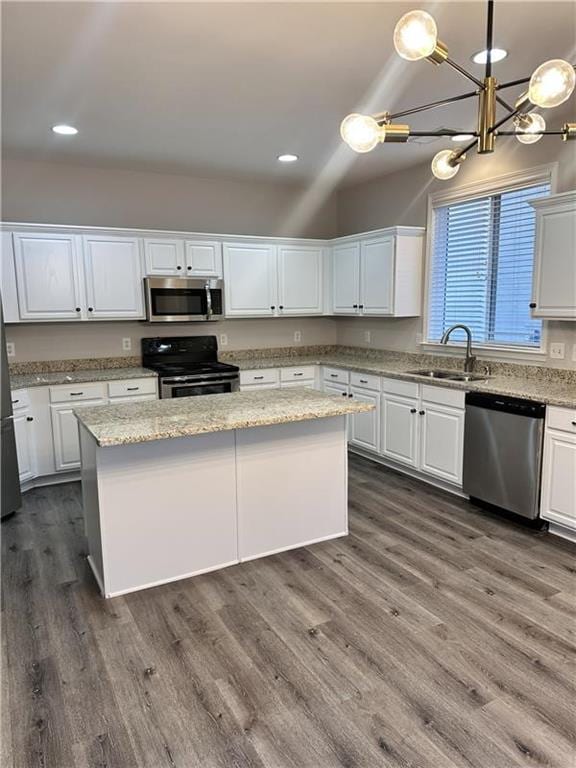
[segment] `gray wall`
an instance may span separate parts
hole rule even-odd
[[[426,226],[428,195],[433,192],[549,163],[559,162],[557,192],[576,189],[576,142],[566,143],[555,137],[543,138],[537,145],[526,146],[511,138],[499,142],[494,155],[480,156],[471,153],[454,180],[447,182],[436,180],[431,174],[429,162],[364,183],[344,188],[338,194],[338,223],[339,235],[346,235],[393,225],[409,225]],[[338,343],[345,344],[416,352],[421,339],[423,322],[421,317],[402,319],[348,319],[338,321]],[[546,365],[576,368],[576,361],[572,360],[573,348],[576,343],[576,321],[547,323],[548,346],[551,342],[563,342],[566,346],[565,360],[547,359]],[[365,331],[370,331],[371,343],[365,341]]]
[[[310,210],[306,221],[296,230],[288,222],[306,190],[303,186],[257,181],[241,181],[218,178],[205,179],[182,175],[147,172],[101,167],[91,167],[8,158],[2,162],[2,220],[7,221],[157,229],[273,236],[330,237],[336,235],[336,199],[334,195],[318,209]]]

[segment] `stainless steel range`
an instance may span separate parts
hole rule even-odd
[[[239,367],[218,361],[218,349],[216,336],[192,336],[190,337],[158,337],[142,339],[142,352],[143,366],[158,373],[160,380],[160,398],[182,397],[233,392],[239,390]]]

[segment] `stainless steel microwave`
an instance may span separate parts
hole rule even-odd
[[[144,279],[145,288],[146,314],[148,322],[172,322],[211,321],[221,319],[223,315],[223,282],[218,279],[175,278],[149,277]]]

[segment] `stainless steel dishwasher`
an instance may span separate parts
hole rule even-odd
[[[504,396],[467,392],[466,399],[464,448],[463,489],[472,499],[486,503],[533,520],[539,517],[540,483],[545,407],[542,403]]]

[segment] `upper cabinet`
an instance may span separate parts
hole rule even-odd
[[[223,251],[225,282],[225,315],[230,316],[275,316],[277,307],[276,248],[270,245],[252,243],[224,243]]]
[[[201,241],[178,239],[150,238],[144,238],[144,247],[146,270],[146,274],[152,276],[181,276],[218,278],[222,276],[222,260],[221,243],[214,241]]]
[[[362,238],[349,238],[334,245],[332,253],[333,263],[333,314],[392,316],[390,317],[417,316],[421,315],[422,291],[422,269],[424,229],[394,228],[377,236]]]
[[[278,246],[277,272],[278,282],[278,315],[306,315],[323,314],[323,286],[322,282],[323,272],[323,248],[291,246]]]
[[[83,236],[83,247],[86,285],[87,311],[89,319],[142,319],[144,315],[143,292],[143,278],[139,239],[133,238],[98,236]]]
[[[83,288],[83,273],[80,255],[81,243],[76,235],[65,235],[34,233],[14,233],[13,237],[19,311],[20,320],[78,320],[84,316],[85,300]]]
[[[555,319],[576,319],[576,190],[562,194],[555,195],[532,202],[536,215],[535,257],[533,276],[533,297],[531,305],[532,313],[535,317]]]

